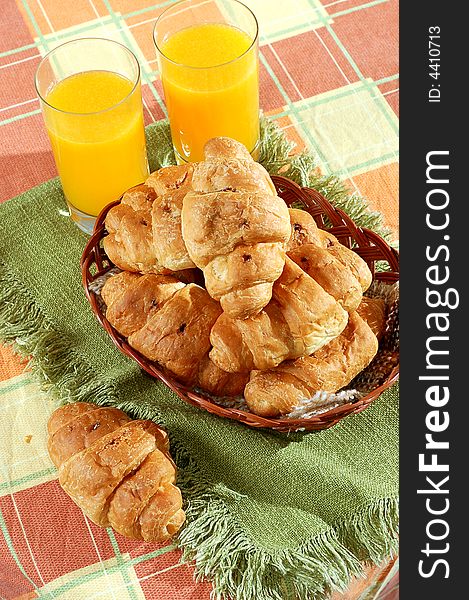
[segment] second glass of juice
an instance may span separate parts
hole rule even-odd
[[[36,87],[41,103],[44,118],[62,185],[72,218],[83,231],[91,233],[96,217],[106,205],[118,199],[127,189],[144,181],[149,173],[145,142],[139,63],[133,53],[124,46],[111,40],[94,38],[87,38],[68,42],[54,49],[41,61],[36,74]]]
[[[169,118],[172,140],[178,162],[192,162],[202,160],[204,143],[212,137],[225,136],[233,138],[244,144],[256,159],[259,140],[259,79],[258,56],[258,26],[256,18],[249,8],[236,0],[183,0],[174,4],[160,15],[154,27],[154,39],[158,54],[161,75]]]

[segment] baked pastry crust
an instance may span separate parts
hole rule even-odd
[[[142,328],[153,314],[159,310],[177,291],[184,288],[185,284],[170,276],[149,274],[141,276],[137,275],[130,281],[124,271],[109,280],[103,288],[102,296],[107,305],[106,317],[121,334],[127,337]],[[108,287],[116,284],[116,280],[120,280],[121,284],[112,297],[109,297]]]
[[[211,359],[223,370],[231,372],[244,372],[256,369],[268,369],[279,364],[284,360],[294,358],[311,353],[334,338],[346,327],[348,318],[347,313],[333,297],[291,260],[287,258],[282,274],[273,285],[273,299],[258,315],[244,320],[231,318],[224,312],[217,320],[212,329],[210,337],[213,348],[210,353]]]
[[[370,327],[379,341],[383,336],[385,331],[386,319],[386,301],[382,298],[372,298],[364,296],[360,304],[357,309],[357,313],[365,320]]]
[[[105,224],[109,235],[105,237],[103,243],[106,252],[113,263],[124,270],[139,273],[155,273],[186,270],[196,268],[186,250],[181,231],[181,214],[183,198],[191,188],[193,165],[182,165],[163,168],[151,174],[143,184],[130,189],[123,196],[121,203],[110,210],[106,217]]]
[[[106,318],[116,330],[128,339],[129,344],[149,359],[158,363],[187,385],[198,386],[211,393],[221,396],[241,395],[248,378],[248,374],[233,374],[225,372],[210,360],[208,354],[211,348],[210,331],[214,323],[222,311],[220,305],[210,297],[206,290],[195,284],[184,284],[171,275],[140,275],[123,272],[109,278],[104,285],[101,294],[106,306]]]
[[[184,197],[192,188],[193,165],[187,164],[163,168],[151,174],[145,183],[154,189],[157,197],[153,203],[151,211],[153,247],[157,261],[165,268],[173,271],[194,268],[195,266],[188,253],[182,236],[181,225],[181,214]]]
[[[276,189],[268,173],[263,166],[254,161],[244,145],[230,138],[224,137],[218,137],[210,139],[204,146],[204,161],[195,165],[193,180],[193,188],[198,193],[215,192],[227,189],[258,192],[276,196]]]
[[[139,185],[127,191],[123,196],[121,203],[110,209],[106,217],[105,223],[108,234],[102,242],[107,255],[115,265],[127,271],[143,273],[159,273],[162,268],[155,255],[153,247],[151,208],[156,195],[151,187],[144,185]]]
[[[273,282],[280,276],[285,260],[284,247],[290,236],[289,214],[285,202],[276,195],[275,188],[265,169],[253,161],[246,149],[240,144],[227,138],[216,138],[207,143],[205,150],[205,160],[194,167],[192,182],[194,191],[184,197],[182,212],[182,233],[189,255],[196,266],[203,270],[207,289],[211,296],[220,301],[223,310],[233,318],[246,318],[256,314],[270,301]]]
[[[130,345],[149,359],[162,365],[176,375],[179,380],[188,385],[193,385],[196,381],[200,361],[209,351],[211,347],[209,335],[214,322],[221,313],[221,309],[218,303],[212,299],[204,289],[194,284],[188,284],[171,297],[161,308],[151,315],[143,327],[129,336],[128,340]]]
[[[276,417],[288,413],[303,400],[312,396],[318,391],[335,392],[347,385],[352,379],[368,365],[376,354],[378,349],[378,341],[368,324],[355,312],[351,312],[347,326],[340,335],[310,356],[304,356],[292,361],[287,361],[273,369],[262,371],[253,371],[246,387],[244,396],[249,407],[254,413],[268,417]]]
[[[289,255],[298,256],[300,247],[308,244],[312,244],[328,251],[330,255],[340,262],[347,270],[351,272],[360,285],[363,293],[367,290],[371,284],[372,280],[372,274],[365,261],[355,252],[351,250],[339,242],[336,237],[329,232],[318,227],[312,215],[304,210],[290,208],[289,210],[291,225],[291,235],[286,250]]]
[[[164,541],[176,533],[185,519],[180,491],[175,485],[176,468],[169,454],[169,445],[166,432],[150,421],[132,420],[120,410],[108,407],[99,407],[86,403],[76,403],[63,406],[53,413],[48,424],[48,449],[52,460],[59,470],[59,483],[66,492],[95,524],[106,527],[111,526],[120,533],[129,537],[151,541]]]
[[[360,283],[349,268],[340,261],[328,250],[314,244],[304,244],[289,252],[288,256],[322,287],[326,291],[334,297],[348,313],[357,309],[362,299],[363,293]]]

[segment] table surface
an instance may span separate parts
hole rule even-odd
[[[243,0],[257,15],[260,25],[260,64],[261,106],[297,145],[297,150],[307,147],[316,151],[322,172],[339,174],[352,189],[368,199],[370,207],[380,211],[398,239],[398,0]],[[211,588],[209,583],[194,583],[192,567],[179,564],[179,552],[170,546],[134,542],[93,525],[58,487],[55,470],[46,453],[46,421],[54,406],[36,387],[27,368],[8,348],[0,347],[0,399],[2,410],[0,437],[0,597],[7,599],[45,597],[76,600],[140,598],[178,600],[208,600]],[[133,49],[142,66],[142,89],[146,124],[167,116],[151,33],[155,19],[172,1],[125,0],[0,0],[0,201],[4,201],[56,175],[55,166],[35,94],[33,77],[41,56],[62,42],[80,37],[106,37],[115,39]],[[383,590],[382,581],[389,576],[390,564],[369,570],[365,580],[355,581],[347,593],[334,595],[334,600],[372,600],[378,592],[380,600],[393,600],[398,597],[398,575]]]

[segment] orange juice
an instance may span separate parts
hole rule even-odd
[[[205,23],[188,27],[174,33],[161,45],[161,72],[173,143],[180,156],[187,161],[198,161],[203,159],[203,146],[208,139],[218,136],[227,136],[236,139],[245,145],[250,152],[254,150],[259,138],[259,102],[257,44],[246,33],[231,25],[214,23]]]
[[[110,71],[95,70],[78,73],[65,78],[55,85],[45,97],[44,116],[65,196],[70,204],[84,213],[95,216],[109,203],[117,199],[128,188],[144,181],[148,175],[141,96],[129,79]]]

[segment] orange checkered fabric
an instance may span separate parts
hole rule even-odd
[[[243,0],[255,13],[260,23],[261,107],[302,150],[304,146],[316,151],[322,172],[338,174],[385,216],[385,223],[398,235],[398,0]],[[8,348],[0,347],[0,529],[0,597],[10,599],[45,597],[76,600],[107,599],[209,600],[211,584],[194,582],[192,567],[179,564],[180,553],[174,547],[134,542],[92,524],[58,487],[56,472],[46,453],[46,422],[54,406],[32,380],[26,366]],[[120,0],[1,0],[0,7],[0,201],[4,201],[56,175],[56,170],[32,80],[41,57],[60,43],[79,37],[105,37],[115,39],[132,49],[142,65],[142,90],[146,125],[167,116],[152,38],[153,21],[172,1]],[[354,583],[346,596],[333,596],[357,600],[380,588],[393,566],[389,564],[369,571],[367,580]],[[385,595],[387,600],[397,597],[395,579],[392,592]]]

